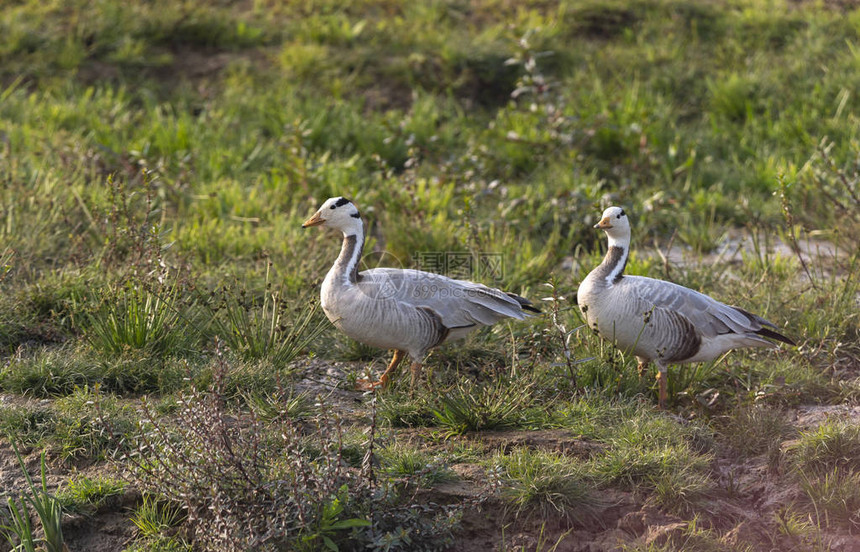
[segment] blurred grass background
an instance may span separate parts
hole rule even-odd
[[[319,279],[332,255],[329,235],[302,233],[297,224],[329,195],[353,197],[370,222],[375,245],[407,263],[417,251],[463,249],[506,252],[509,284],[515,288],[542,282],[579,243],[591,250],[599,237],[588,228],[606,202],[630,206],[640,247],[654,239],[666,241],[676,227],[689,247],[706,253],[717,246],[722,226],[756,223],[772,230],[783,222],[777,177],[783,175],[796,199],[818,145],[827,139],[835,164],[848,163],[857,152],[860,12],[835,4],[751,1],[706,3],[669,0],[622,2],[392,1],[388,0],[267,2],[101,1],[10,2],[0,14],[0,105],[3,185],[0,239],[16,252],[15,275],[33,281],[48,271],[100,262],[118,210],[140,217],[145,200],[152,203],[147,221],[159,234],[175,262],[187,262],[203,275],[224,267],[244,278],[264,253],[293,289]],[[804,223],[827,232],[837,221],[830,204],[805,197]]]

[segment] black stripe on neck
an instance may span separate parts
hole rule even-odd
[[[616,283],[622,279],[628,256],[625,248],[617,245],[609,248],[602,263],[597,269],[597,276],[602,280],[606,280],[611,274],[615,273],[611,283]]]
[[[353,234],[344,237],[342,250],[337,262],[341,273],[346,271],[348,264],[356,253],[357,249],[357,254],[355,262],[348,275],[348,281],[353,284],[358,282],[360,279],[358,268],[360,258],[364,243],[363,236],[360,242],[358,236]]]

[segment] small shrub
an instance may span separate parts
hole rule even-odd
[[[351,469],[345,455],[345,436],[341,420],[321,403],[311,447],[297,425],[287,418],[263,423],[254,415],[229,413],[224,387],[229,367],[221,356],[208,391],[197,388],[179,399],[180,405],[167,421],[158,419],[149,404],[144,402],[144,417],[137,433],[135,450],[125,458],[131,465],[129,475],[139,488],[160,500],[180,505],[187,516],[186,524],[196,549],[226,551],[257,549],[315,549],[320,546],[356,551],[369,545],[396,549],[409,543],[420,548],[438,547],[450,540],[450,534],[458,519],[457,508],[432,507],[417,512],[401,499],[393,486],[376,478],[372,427],[359,462],[360,470]]]

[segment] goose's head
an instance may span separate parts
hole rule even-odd
[[[333,228],[341,231],[346,235],[350,235],[357,234],[362,231],[362,225],[360,213],[356,206],[349,200],[343,197],[334,197],[327,200],[319,209],[316,213],[302,224],[303,229],[314,226],[324,226]]]
[[[603,213],[599,222],[593,228],[601,229],[605,231],[607,235],[611,240],[620,239],[629,239],[630,233],[630,225],[629,220],[625,212],[621,207],[613,206],[606,209]]]

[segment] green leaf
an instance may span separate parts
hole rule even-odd
[[[357,518],[342,520],[335,523],[328,527],[332,530],[337,530],[358,527],[366,527],[371,525],[370,521],[368,520]]]

